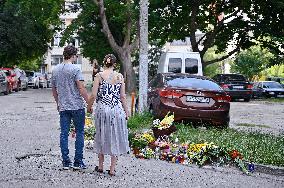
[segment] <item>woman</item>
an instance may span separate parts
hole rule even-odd
[[[106,154],[111,156],[111,163],[110,168],[107,173],[112,176],[115,175],[115,168],[117,160],[117,156],[122,154],[126,154],[129,150],[128,135],[127,124],[127,120],[129,116],[126,101],[125,89],[125,85],[123,77],[120,73],[114,71],[114,67],[116,62],[116,58],[113,54],[109,54],[105,56],[103,63],[104,63],[105,67],[104,71],[97,74],[95,78],[91,96],[88,103],[88,112],[91,112],[94,101],[96,100],[96,106],[94,111],[95,119],[96,132],[95,139],[95,149],[99,159],[99,164],[95,170],[101,173],[103,172],[104,155]]]

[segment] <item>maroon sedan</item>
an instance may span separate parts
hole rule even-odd
[[[149,108],[155,117],[162,119],[168,112],[173,112],[175,116],[175,120],[189,120],[195,122],[201,122],[207,124],[207,123],[222,127],[228,127],[230,119],[229,113],[230,107],[230,98],[222,88],[212,80],[206,77],[187,74],[162,73],[156,75],[153,80],[149,83],[148,98],[148,102]]]

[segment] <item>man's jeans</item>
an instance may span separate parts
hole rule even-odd
[[[74,162],[81,163],[83,158],[84,139],[84,135],[85,115],[85,111],[84,109],[81,109],[77,110],[72,110],[60,111],[60,125],[61,129],[60,138],[60,145],[62,156],[63,162],[69,162],[70,160],[69,155],[68,142],[68,138],[71,120],[72,118],[74,123],[76,132],[75,151],[75,153]]]

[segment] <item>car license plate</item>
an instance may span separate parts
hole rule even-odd
[[[245,87],[243,86],[233,86],[234,89],[243,89]]]
[[[187,96],[186,99],[187,102],[191,102],[204,103],[209,103],[210,102],[210,98],[205,97],[201,96]]]

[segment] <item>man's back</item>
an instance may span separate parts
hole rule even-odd
[[[84,107],[84,103],[83,99],[80,94],[79,90],[77,86],[76,81],[82,81],[84,80],[80,70],[78,67],[72,64],[67,63],[63,63],[56,66],[52,74],[52,83],[54,87],[55,85],[58,95],[58,99],[59,109],[60,111],[69,110],[74,110],[83,109]]]

